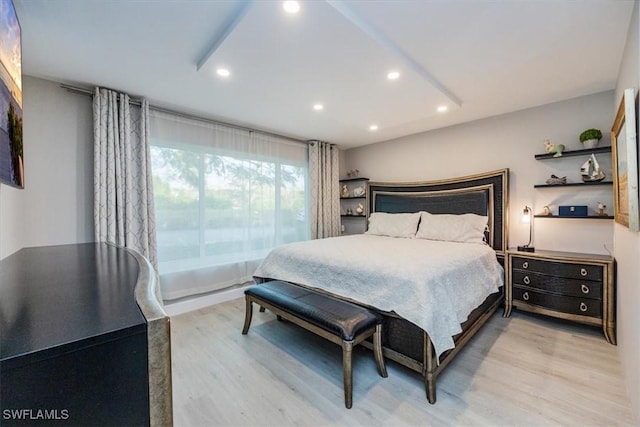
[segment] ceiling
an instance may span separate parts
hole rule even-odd
[[[632,0],[545,0],[300,1],[300,11],[294,15],[284,13],[281,1],[234,1],[14,0],[22,30],[23,74],[84,87],[98,85],[145,97],[154,105],[301,139],[319,139],[350,148],[518,110],[615,88],[633,5]],[[215,73],[222,66],[232,73],[224,79]],[[396,81],[386,78],[390,70],[401,73]],[[321,102],[325,108],[318,112],[312,107]],[[436,110],[440,105],[449,108],[444,114]],[[376,123],[378,131],[368,129]]]

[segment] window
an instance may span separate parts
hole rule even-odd
[[[259,263],[273,247],[280,244],[309,239],[308,208],[307,149],[305,145],[279,138],[153,111],[151,115],[151,152],[154,187],[159,268],[164,299],[172,299],[219,289],[248,281]]]

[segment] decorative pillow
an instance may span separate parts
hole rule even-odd
[[[472,243],[485,243],[485,230],[487,229],[488,217],[469,213],[457,215],[451,214],[433,214],[422,211],[419,228],[416,234],[416,238],[446,241]]]
[[[414,213],[389,213],[375,212],[370,215],[369,220],[369,226],[365,234],[377,235],[395,237],[415,237],[418,226],[418,222],[420,218],[420,212]]]

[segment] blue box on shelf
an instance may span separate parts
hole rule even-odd
[[[584,217],[588,216],[588,206],[579,205],[577,206],[559,206],[559,216],[564,217]]]

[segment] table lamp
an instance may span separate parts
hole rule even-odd
[[[529,240],[527,244],[517,247],[517,251],[531,252],[535,252],[535,247],[531,246],[532,240],[532,227],[533,217],[531,208],[526,205],[523,211],[522,221],[529,224]]]

